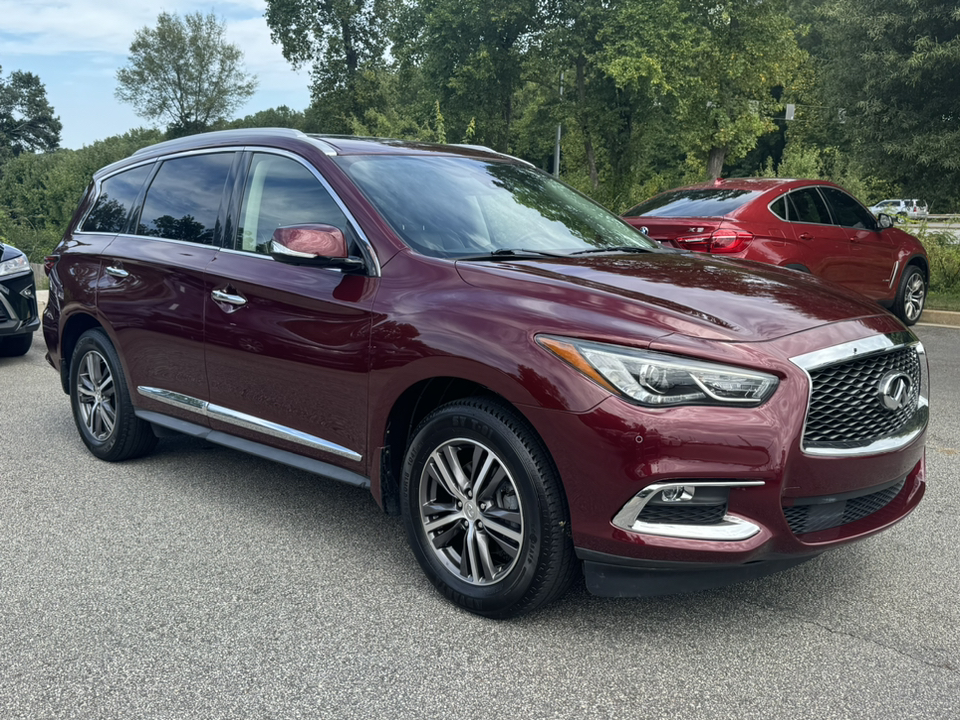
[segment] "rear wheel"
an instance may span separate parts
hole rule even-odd
[[[74,420],[82,439],[92,454],[101,459],[109,461],[121,461],[146,454],[154,448],[157,441],[150,424],[136,417],[119,359],[114,348],[102,330],[92,329],[83,334],[78,341],[71,360],[69,389]]]
[[[901,280],[900,286],[895,303],[894,312],[906,325],[913,325],[919,320],[924,307],[927,290],[927,283],[923,272],[915,264],[907,267]]]
[[[30,334],[14,336],[0,339],[0,356],[5,357],[15,357],[24,355],[29,351],[32,345],[33,335],[31,332]]]
[[[506,407],[485,399],[477,398],[449,403],[432,412],[419,426],[406,454],[402,484],[404,520],[413,551],[428,577],[449,600],[473,613],[502,619],[527,612],[558,597],[567,589],[578,568],[570,536],[567,507],[557,473],[545,448],[527,424]]]

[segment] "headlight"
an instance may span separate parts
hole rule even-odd
[[[17,257],[0,263],[0,277],[17,273],[31,269],[26,257],[27,256],[21,255]]]
[[[542,335],[537,338],[540,344],[579,371],[605,388],[641,405],[656,407],[687,405],[729,405],[756,406],[768,399],[777,387],[778,379],[772,375],[729,366],[688,359],[667,354],[559,337]]]

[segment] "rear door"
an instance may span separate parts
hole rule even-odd
[[[210,387],[210,420],[212,428],[340,466],[363,475],[372,307],[379,278],[327,268],[291,265],[275,261],[268,255],[270,238],[277,227],[307,223],[322,223],[336,226],[357,243],[354,226],[317,171],[295,155],[267,151],[250,153],[236,193],[240,200],[231,249],[222,251],[208,269],[211,284],[206,293],[206,358]]]
[[[103,271],[97,305],[109,324],[125,361],[128,381],[138,406],[179,417],[198,424],[206,423],[197,408],[208,396],[203,340],[204,301],[210,290],[205,271],[219,249],[222,224],[221,205],[238,153],[221,151],[173,157],[162,162],[150,182],[139,214],[128,233],[118,235],[103,254]]]

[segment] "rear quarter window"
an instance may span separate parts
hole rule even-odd
[[[117,174],[103,180],[100,186],[100,193],[93,208],[84,220],[81,231],[88,232],[116,234],[123,231],[140,191],[152,168],[153,164],[147,164]]]

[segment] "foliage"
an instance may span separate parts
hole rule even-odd
[[[687,153],[706,163],[706,177],[718,178],[724,162],[741,158],[755,145],[758,137],[774,129],[771,119],[780,104],[774,93],[792,85],[802,66],[804,56],[797,44],[794,23],[786,13],[783,0],[753,0],[747,3],[730,0],[665,0],[655,3],[644,0],[622,4],[616,25],[606,30],[605,67],[621,86],[641,86],[669,110]]]
[[[102,140],[76,151],[62,149],[51,153],[37,154],[25,153],[3,165],[3,173],[0,177],[0,236],[27,253],[32,262],[39,262],[58,242],[94,172],[104,166],[128,156],[140,148],[163,140],[162,134],[156,130],[137,129],[124,134]]]
[[[925,227],[921,227],[917,235],[927,251],[930,264],[930,287],[931,291],[943,293],[960,293],[960,247],[955,236],[948,232],[931,232]]]
[[[163,12],[159,15],[155,28],[144,27],[137,31],[131,45],[129,63],[117,71],[116,97],[123,102],[130,103],[138,114],[148,119],[163,119],[167,121],[169,135],[182,135],[205,130],[217,122],[225,120],[253,94],[257,84],[255,77],[247,74],[243,68],[243,54],[239,47],[224,41],[225,25],[213,15],[189,14],[184,17]]]
[[[284,57],[296,67],[311,66],[311,90],[314,115],[324,132],[350,132],[351,118],[362,117],[370,106],[365,102],[376,89],[370,82],[384,63],[383,58],[387,47],[386,28],[396,4],[386,0],[267,0],[266,20],[274,42],[280,44]]]
[[[872,174],[886,177],[902,188],[898,195],[926,198],[935,212],[954,211],[960,203],[960,99],[960,9],[955,2],[940,0],[804,0],[806,17],[815,31],[810,47],[818,60],[821,115],[827,120],[821,131],[847,155],[854,156]]]
[[[13,71],[7,80],[0,75],[0,162],[25,152],[44,152],[56,149],[59,144],[62,125],[59,119],[53,115],[53,109],[47,100],[45,87],[38,77],[29,72]]]

